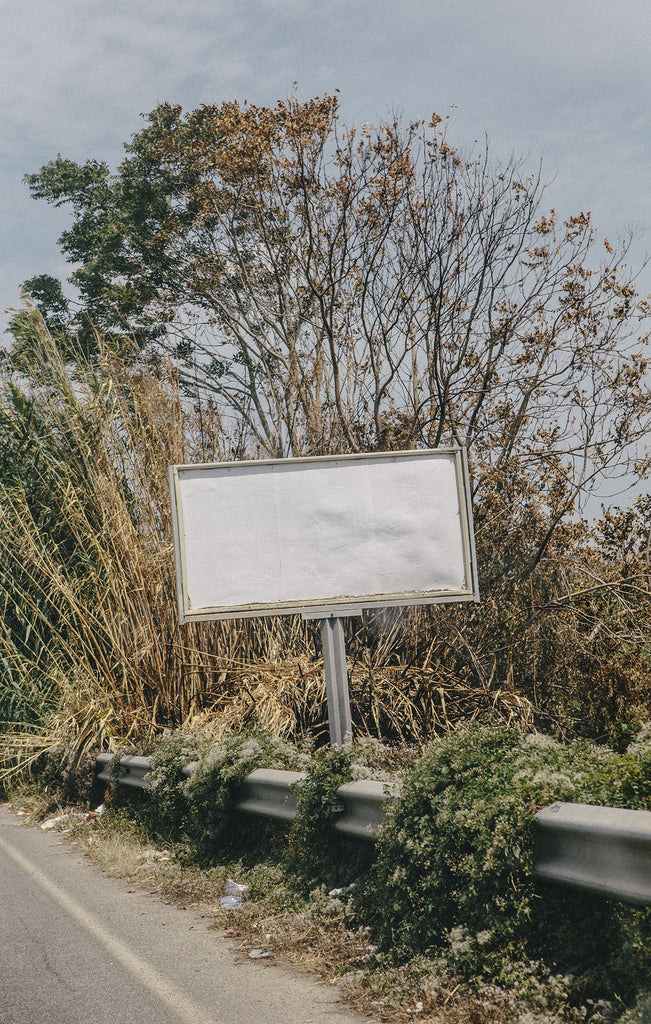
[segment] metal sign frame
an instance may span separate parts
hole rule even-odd
[[[314,618],[330,617],[336,614],[358,614],[361,608],[382,608],[452,602],[475,601],[479,600],[467,456],[464,448],[443,448],[400,452],[279,460],[249,461],[194,465],[177,465],[169,467],[169,476],[175,556],[178,610],[180,622],[255,617],[270,615],[301,614]],[[336,473],[338,468],[356,464],[404,463],[414,459],[436,461],[446,460],[454,465],[459,526],[458,537],[463,559],[463,586],[428,590],[423,588],[361,594],[329,595],[322,597],[229,604],[193,605],[191,600],[192,582],[189,578],[183,493],[184,479],[202,474],[214,478],[224,477],[224,486],[228,486],[227,475],[232,469],[239,473],[269,471],[284,467],[295,469],[314,467]],[[436,524],[423,522],[422,532],[436,528]],[[229,531],[229,523],[222,523],[223,530]]]
[[[352,732],[343,617],[361,614],[364,609],[457,602],[479,601],[479,595],[467,456],[464,447],[300,459],[237,462],[169,467],[169,476],[179,618],[180,622],[255,617],[268,615],[301,614],[304,619],[320,619],[331,745],[338,746],[352,739]],[[386,464],[412,459],[446,460],[454,466],[455,512],[458,530],[454,529],[454,543],[461,547],[463,586],[450,588],[405,590],[397,592],[331,596],[327,598],[271,601],[193,607],[189,596],[190,588],[183,502],[183,474],[210,473],[213,477],[234,470],[241,476],[242,472],[266,470],[273,472],[275,467],[333,467],[357,463],[371,466],[381,460]],[[208,518],[213,514],[204,510]]]

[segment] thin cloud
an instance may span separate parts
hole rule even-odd
[[[3,165],[0,216],[0,307],[17,303],[20,281],[56,263],[52,209],[30,199],[21,177],[61,153],[77,160],[104,159],[113,167],[122,158],[124,142],[143,125],[141,115],[163,100],[181,103],[185,109],[233,98],[271,104],[290,93],[296,81],[301,98],[339,89],[345,123],[379,120],[397,110],[407,121],[454,108],[451,141],[466,148],[488,135],[495,157],[526,153],[533,168],[544,154],[546,175],[555,180],[546,197],[566,215],[590,207],[598,226],[611,238],[629,222],[651,223],[650,138],[647,104],[651,73],[651,7],[646,0],[624,0],[616,5],[604,0],[497,0],[489,5],[470,0],[358,0],[189,0],[181,5],[177,0],[61,0],[45,6],[40,0],[22,0],[3,12],[0,71],[4,121],[0,144]]]

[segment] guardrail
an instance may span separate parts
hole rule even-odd
[[[337,791],[337,797],[343,805],[343,812],[334,819],[332,827],[338,832],[368,841],[374,841],[384,820],[387,804],[399,796],[400,788],[398,784],[389,784],[373,781],[358,781],[344,784]]]
[[[638,905],[651,906],[651,812],[580,804],[556,803],[537,812],[534,876],[542,881],[567,886]],[[358,781],[342,785],[337,792],[338,803],[333,809],[332,827],[338,832],[367,841],[374,841],[384,819],[388,804],[399,796],[399,785],[372,781]],[[236,806],[241,812],[288,821],[293,820],[297,812],[297,794],[292,787],[306,777],[306,773],[258,768],[245,778],[241,797]],[[115,759],[109,754],[100,754],[97,759],[100,769],[98,778],[142,789],[150,788],[146,776],[151,767],[148,757],[123,756],[117,765],[110,764]],[[189,778],[197,766],[191,763],[182,770]]]
[[[293,820],[297,812],[297,794],[291,787],[305,778],[307,773],[302,772],[284,771],[268,769],[256,769],[245,778],[241,797],[236,804],[237,809],[246,813],[286,821]]]
[[[112,754],[102,753],[97,756],[96,763],[102,767],[96,776],[100,779],[142,789],[151,789],[150,785],[145,776],[151,771],[151,764],[149,758],[141,756],[132,755],[124,756],[119,760],[119,765],[112,765],[115,759]]]
[[[337,803],[333,808],[333,828],[341,833],[373,842],[383,821],[387,804],[398,795],[400,786],[373,781],[358,781],[342,785],[337,792]],[[286,821],[293,820],[297,812],[297,795],[293,787],[306,777],[306,773],[271,769],[256,769],[244,779],[241,796],[235,807],[245,813]],[[150,785],[146,777],[152,766],[148,758],[139,756],[123,756],[117,764],[111,754],[99,754],[96,761],[100,767],[98,778],[141,789],[149,789]],[[196,768],[196,763],[190,763],[182,771],[189,778]]]
[[[556,803],[536,814],[537,833],[533,874],[539,879],[644,906],[651,906],[651,812],[580,804]]]

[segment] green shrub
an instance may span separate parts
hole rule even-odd
[[[258,843],[266,832],[264,818],[252,823],[251,818],[238,814],[235,807],[245,777],[254,770],[263,767],[290,770],[306,770],[309,760],[309,752],[259,730],[254,730],[243,734],[227,736],[218,744],[207,747],[200,758],[195,772],[183,787],[188,803],[190,836],[201,856],[210,858],[220,852],[244,849],[252,841]]]
[[[649,807],[649,760],[634,752],[622,755],[583,741],[563,746],[544,736],[521,734],[504,728],[470,727],[452,733],[431,744],[420,761],[406,775],[402,798],[391,807],[377,846],[377,858],[356,899],[361,914],[373,923],[383,947],[407,958],[418,951],[443,960],[458,978],[512,986],[515,973],[538,985],[541,972],[568,975],[560,988],[580,1002],[586,987],[595,998],[617,994],[625,998],[650,981],[649,912],[576,893],[546,887],[543,895],[533,876],[535,811],[556,801]]]
[[[348,884],[349,861],[341,855],[341,838],[330,827],[339,806],[337,791],[341,785],[351,780],[352,746],[335,748],[324,748],[315,752],[309,764],[307,778],[296,786],[297,798],[297,815],[291,830],[285,861],[290,874],[301,889],[308,890],[321,884],[330,886]],[[332,876],[334,871],[338,871],[337,877]]]
[[[306,892],[321,886],[328,889],[345,887],[356,881],[369,867],[374,857],[374,845],[339,834],[331,826],[342,807],[338,793],[339,787],[348,781],[372,780],[394,783],[398,774],[417,757],[418,749],[413,747],[392,748],[371,737],[362,737],[350,744],[340,748],[323,748],[314,753],[309,763],[306,779],[297,785],[297,815],[291,830],[284,861],[297,889]]]
[[[627,770],[622,783],[622,795],[626,806],[651,809],[651,723],[644,723],[633,741],[627,749]]]
[[[88,753],[78,758],[74,763],[69,763],[64,747],[53,747],[32,761],[30,773],[32,783],[44,797],[48,797],[53,807],[77,804],[89,809],[102,802],[103,787],[101,781],[96,778],[96,759],[94,754]],[[27,774],[17,776],[19,788],[27,783]],[[11,791],[10,775],[8,790]]]
[[[150,787],[148,806],[149,827],[151,831],[169,838],[178,838],[187,828],[189,809],[185,785],[187,779],[182,770],[189,764],[198,760],[209,744],[208,737],[197,731],[165,731],[150,753],[151,769],[147,776]]]
[[[416,761],[414,750],[392,750],[365,739],[345,747],[312,751],[256,731],[230,736],[213,745],[199,733],[167,733],[152,752],[151,792],[133,791],[134,797],[148,797],[148,810],[138,812],[151,831],[189,839],[188,849],[211,861],[235,855],[239,863],[258,864],[260,892],[276,887],[280,902],[357,882],[348,912],[357,914],[357,924],[372,929],[380,946],[377,970],[399,977],[421,963],[425,996],[429,999],[443,977],[450,992],[460,985],[477,999],[493,1006],[521,1004],[537,1021],[611,1021],[627,1007],[646,1006],[644,992],[651,989],[651,911],[539,883],[533,877],[535,812],[557,800],[651,809],[651,726],[645,726],[623,755],[585,740],[563,745],[542,735],[525,735],[507,728],[470,726],[435,740]],[[396,780],[396,768],[404,769],[402,796],[390,806],[377,846],[340,836],[330,827],[338,811],[338,787],[352,779]],[[304,771],[307,777],[297,785],[298,814],[290,829],[236,812],[235,807],[245,776],[260,766]],[[185,781],[181,768],[191,760],[199,760],[194,776]]]

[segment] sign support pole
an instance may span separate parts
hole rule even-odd
[[[352,742],[352,727],[343,616],[338,610],[320,608],[301,613],[304,620],[320,619],[327,699],[330,740],[331,746],[336,747]],[[362,607],[346,609],[345,616],[362,616]]]
[[[322,648],[323,652],[331,746],[340,746],[352,740],[352,729],[343,618],[322,618],[321,624]]]

